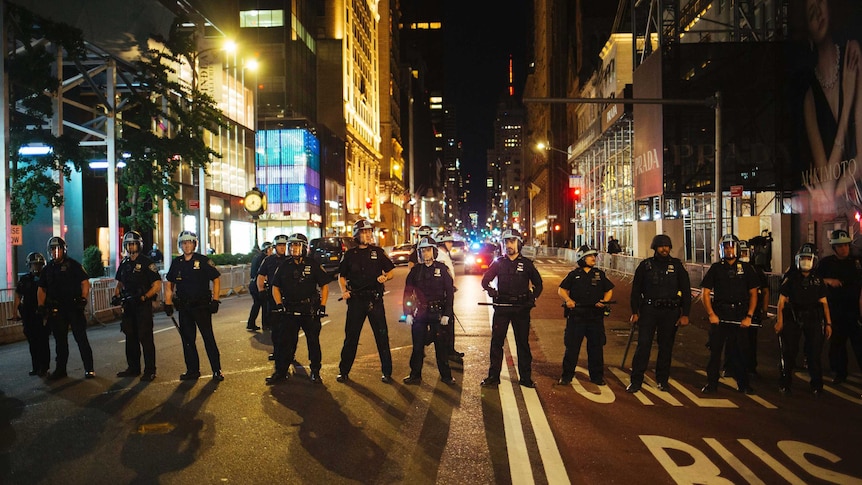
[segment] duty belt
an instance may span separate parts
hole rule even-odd
[[[527,302],[527,295],[511,296],[503,295],[499,295],[495,300],[496,303],[521,304]]]
[[[382,292],[375,290],[359,290],[357,291],[351,291],[351,294],[353,297],[365,299],[380,299],[382,296]]]
[[[681,301],[678,299],[646,299],[645,302],[646,304],[654,307],[655,308],[677,308],[681,306]]]
[[[442,312],[443,305],[443,301],[431,301],[420,305],[420,309],[427,312],[432,313],[438,313]]]

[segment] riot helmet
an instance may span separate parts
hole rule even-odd
[[[421,239],[421,238],[426,237],[431,237],[433,230],[430,226],[425,225],[418,227],[417,233],[417,237]]]
[[[44,266],[46,261],[42,254],[35,252],[30,252],[27,257],[27,263],[30,267],[30,271],[34,273],[42,271],[41,270]]]
[[[655,251],[658,247],[666,246],[672,249],[672,244],[671,240],[669,236],[665,234],[657,234],[652,240],[650,247],[650,249]]]
[[[852,242],[852,239],[847,231],[842,229],[834,230],[830,233],[830,239],[829,243],[833,246],[840,244],[848,244]]]
[[[371,222],[365,219],[360,219],[354,223],[353,230],[353,237],[356,243],[362,245],[369,245],[373,243],[373,226]],[[361,236],[364,230],[370,231],[367,233],[369,236],[368,240],[364,240]]]
[[[426,236],[422,238],[419,242],[417,246],[418,259],[421,263],[425,260],[423,252],[425,248],[432,248],[432,261],[438,257],[438,251],[436,243],[434,239]]]
[[[814,244],[810,243],[804,243],[798,251],[795,257],[795,262],[797,267],[800,271],[807,272],[811,271],[816,265],[817,261],[816,248]]]
[[[273,240],[273,246],[275,250],[277,256],[283,256],[287,253],[288,236],[284,234],[278,234]]]
[[[48,240],[47,245],[47,250],[52,260],[62,260],[65,256],[67,252],[67,247],[66,243],[64,239],[58,236],[53,236]]]
[[[135,253],[140,253],[142,246],[143,240],[141,235],[136,231],[130,231],[124,235],[122,244],[123,250],[130,254]],[[138,245],[135,251],[130,250],[130,246],[134,244]]]
[[[739,241],[738,237],[732,234],[726,234],[721,237],[719,244],[719,254],[721,259],[734,259],[738,257],[738,249]],[[725,250],[732,249],[729,253]]]
[[[598,254],[598,251],[588,245],[582,245],[576,252],[576,261],[579,266],[583,267],[587,265],[585,258],[590,255],[595,256]]]
[[[194,252],[196,250],[198,243],[198,238],[195,232],[189,231],[182,231],[178,237],[178,249],[180,253],[184,254],[185,252],[183,249],[183,242],[188,241],[192,241],[194,244],[194,246],[190,252]]]
[[[307,256],[308,250],[308,240],[306,236],[300,233],[296,233],[289,236],[288,241],[288,246],[289,254],[293,257],[303,257]],[[298,246],[299,254],[294,254],[294,248]]]
[[[507,249],[506,244],[506,240],[513,239],[517,241],[517,252],[520,252],[523,246],[523,240],[519,231],[515,229],[506,229],[501,236],[501,249],[504,254],[510,255]]]

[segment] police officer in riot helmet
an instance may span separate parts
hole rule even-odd
[[[310,363],[310,380],[314,383],[322,383],[320,373],[322,356],[319,339],[321,328],[321,318],[324,314],[329,291],[328,285],[330,278],[321,265],[308,256],[308,240],[305,235],[297,233],[288,237],[288,256],[274,274],[271,287],[276,310],[272,317],[282,321],[278,324],[282,327],[280,340],[273,342],[274,347],[280,347],[275,364],[275,371],[265,382],[271,385],[287,379],[289,364],[294,361],[298,340],[298,333],[301,328],[305,333]]]
[[[247,322],[247,331],[254,332],[260,329],[256,322],[259,313],[262,306],[265,302],[258,288],[257,279],[259,269],[266,257],[272,254],[272,243],[267,241],[262,244],[260,251],[253,257],[250,270],[251,278],[249,285],[249,291],[252,297],[253,302]],[[265,310],[262,317],[262,322],[265,329],[269,328],[268,320],[269,316]]]
[[[374,246],[373,227],[370,221],[363,219],[357,221],[353,227],[353,236],[358,245],[345,253],[340,264],[338,281],[342,296],[348,305],[345,328],[345,337],[339,365],[338,383],[347,381],[354,362],[363,324],[367,318],[374,334],[382,371],[381,382],[391,383],[392,364],[388,332],[383,301],[384,283],[393,278],[394,264],[380,247]]]
[[[45,265],[45,260],[42,254],[35,252],[30,252],[27,257],[29,272],[20,278],[15,288],[14,310],[18,319],[22,320],[24,333],[28,341],[32,367],[28,375],[43,377],[47,375],[50,365],[50,349],[49,344],[50,328],[43,324],[43,319],[38,313],[38,301],[37,294],[42,271]]]
[[[196,345],[196,334],[200,332],[213,373],[212,377],[214,381],[224,381],[224,376],[221,370],[220,355],[213,331],[212,316],[219,310],[220,273],[211,259],[204,255],[193,252],[197,249],[198,241],[197,235],[190,231],[182,231],[178,238],[178,248],[181,254],[172,261],[166,277],[167,285],[165,308],[167,315],[172,315],[175,306],[179,313],[179,323],[186,371],[180,376],[180,380],[196,380],[201,376],[199,357]]]
[[[735,235],[727,234],[720,239],[719,252],[722,260],[712,264],[702,280],[702,300],[711,325],[709,340],[710,357],[707,367],[707,383],[701,390],[705,393],[713,393],[717,391],[722,355],[725,345],[730,346],[728,363],[736,379],[739,391],[748,394],[755,393],[749,384],[746,357],[748,353],[748,332],[757,304],[759,282],[751,264],[738,260],[739,239]]]
[[[264,312],[263,325],[264,330],[272,330],[271,339],[273,343],[281,340],[281,333],[283,329],[283,320],[274,318],[273,313],[276,309],[271,290],[273,279],[278,269],[287,259],[287,251],[288,235],[280,234],[274,238],[272,243],[274,250],[269,256],[265,257],[257,271],[256,282],[260,297],[263,301],[262,306]],[[276,360],[281,349],[273,344],[273,353],[269,356],[269,360]]]
[[[68,341],[68,333],[70,326],[80,353],[85,372],[84,378],[95,378],[92,350],[86,332],[87,323],[84,311],[87,305],[91,287],[88,275],[80,263],[68,256],[66,243],[63,238],[55,236],[48,239],[47,248],[51,259],[42,271],[37,295],[38,303],[38,313],[47,318],[47,322],[55,338],[56,366],[54,372],[47,377],[51,380],[61,379],[67,376],[67,366],[69,354]]]
[[[501,247],[504,254],[494,260],[482,278],[482,286],[493,299],[495,304],[492,322],[492,333],[490,345],[490,364],[487,377],[481,382],[482,387],[499,385],[503,359],[503,346],[510,322],[514,332],[518,358],[519,385],[526,387],[536,387],[531,375],[532,356],[529,344],[530,313],[543,289],[541,276],[531,260],[522,255],[523,239],[516,229],[506,229],[501,235]],[[490,285],[496,279],[496,289]]]
[[[810,243],[804,243],[795,256],[795,265],[785,275],[781,283],[776,322],[774,328],[779,340],[779,347],[782,353],[779,363],[779,391],[786,396],[790,394],[792,376],[798,352],[800,336],[805,335],[810,389],[817,398],[822,391],[823,384],[821,358],[824,334],[827,339],[832,335],[832,320],[828,303],[826,286],[822,279],[813,272],[817,264],[816,247]]]
[[[446,330],[453,318],[454,283],[446,265],[437,260],[438,249],[433,239],[426,236],[421,239],[418,245],[418,249],[422,262],[411,269],[406,279],[404,293],[404,313],[407,317],[407,324],[411,326],[413,348],[410,360],[410,374],[402,380],[407,384],[417,384],[421,382],[425,343],[430,333],[435,344],[436,361],[441,381],[447,384],[455,384],[448,361],[450,345],[448,341],[450,333]]]
[[[641,389],[651,350],[654,337],[658,339],[658,353],[655,372],[658,390],[669,391],[668,382],[671,364],[673,345],[678,327],[688,325],[691,306],[690,278],[686,268],[680,260],[671,256],[672,243],[670,237],[664,234],[654,236],[651,245],[654,255],[642,261],[636,269],[633,281],[630,302],[632,315],[630,321],[638,326],[638,340],[632,366],[631,381],[625,391],[632,393],[637,392]]]
[[[569,272],[560,285],[557,292],[564,302],[565,306],[566,326],[564,334],[565,352],[562,365],[562,376],[558,383],[564,385],[570,384],[574,377],[581,345],[585,337],[587,342],[588,366],[590,381],[596,385],[605,386],[603,375],[604,370],[603,347],[606,342],[606,337],[604,325],[605,302],[610,301],[614,284],[609,280],[604,272],[596,267],[598,250],[583,244],[576,252],[577,268]]]
[[[823,258],[814,270],[817,275],[822,278],[826,286],[826,295],[834,325],[828,351],[830,368],[833,373],[832,383],[839,384],[847,380],[849,355],[847,348],[849,342],[861,370],[862,368],[862,326],[860,322],[859,296],[862,289],[862,260],[851,253],[852,239],[848,231],[841,229],[830,232],[830,243],[834,254]]]
[[[126,255],[118,268],[116,277],[117,283],[112,300],[114,306],[122,306],[123,310],[121,329],[126,336],[125,348],[127,368],[117,373],[117,377],[133,377],[141,375],[141,359],[142,349],[144,365],[141,381],[152,381],[156,376],[156,353],[153,332],[153,314],[152,301],[159,295],[161,288],[161,279],[155,262],[141,253],[143,242],[141,235],[135,230],[124,234],[123,245]]]
[[[747,370],[749,374],[756,374],[757,360],[757,347],[758,325],[761,325],[766,318],[770,296],[769,284],[768,277],[760,266],[752,263],[752,246],[749,241],[739,240],[739,260],[751,264],[757,276],[758,284],[758,303],[752,319],[752,325],[748,330],[748,351],[746,356]],[[731,373],[725,364],[723,375],[729,377]],[[726,354],[725,363],[730,359]]]

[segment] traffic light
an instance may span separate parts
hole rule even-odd
[[[576,203],[581,201],[581,188],[579,187],[575,187],[570,189],[571,195],[572,200]]]
[[[365,203],[366,209],[371,209],[373,204],[371,198],[366,198],[366,202]]]
[[[560,226],[559,224],[555,224],[554,229],[554,230],[558,232],[559,230],[560,232]]]

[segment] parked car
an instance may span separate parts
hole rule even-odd
[[[413,250],[414,246],[411,244],[401,244],[393,247],[392,251],[388,254],[390,258],[395,265],[404,265],[408,264],[410,254]]]
[[[455,240],[449,254],[453,261],[463,261],[468,250],[466,243],[462,240]]]
[[[336,273],[344,252],[357,245],[352,237],[328,237],[324,238],[316,238],[311,240],[309,246],[309,254],[329,273]]]
[[[480,274],[485,272],[492,262],[499,255],[499,247],[491,243],[479,243],[473,245],[464,258],[464,274],[471,274],[475,273]]]

